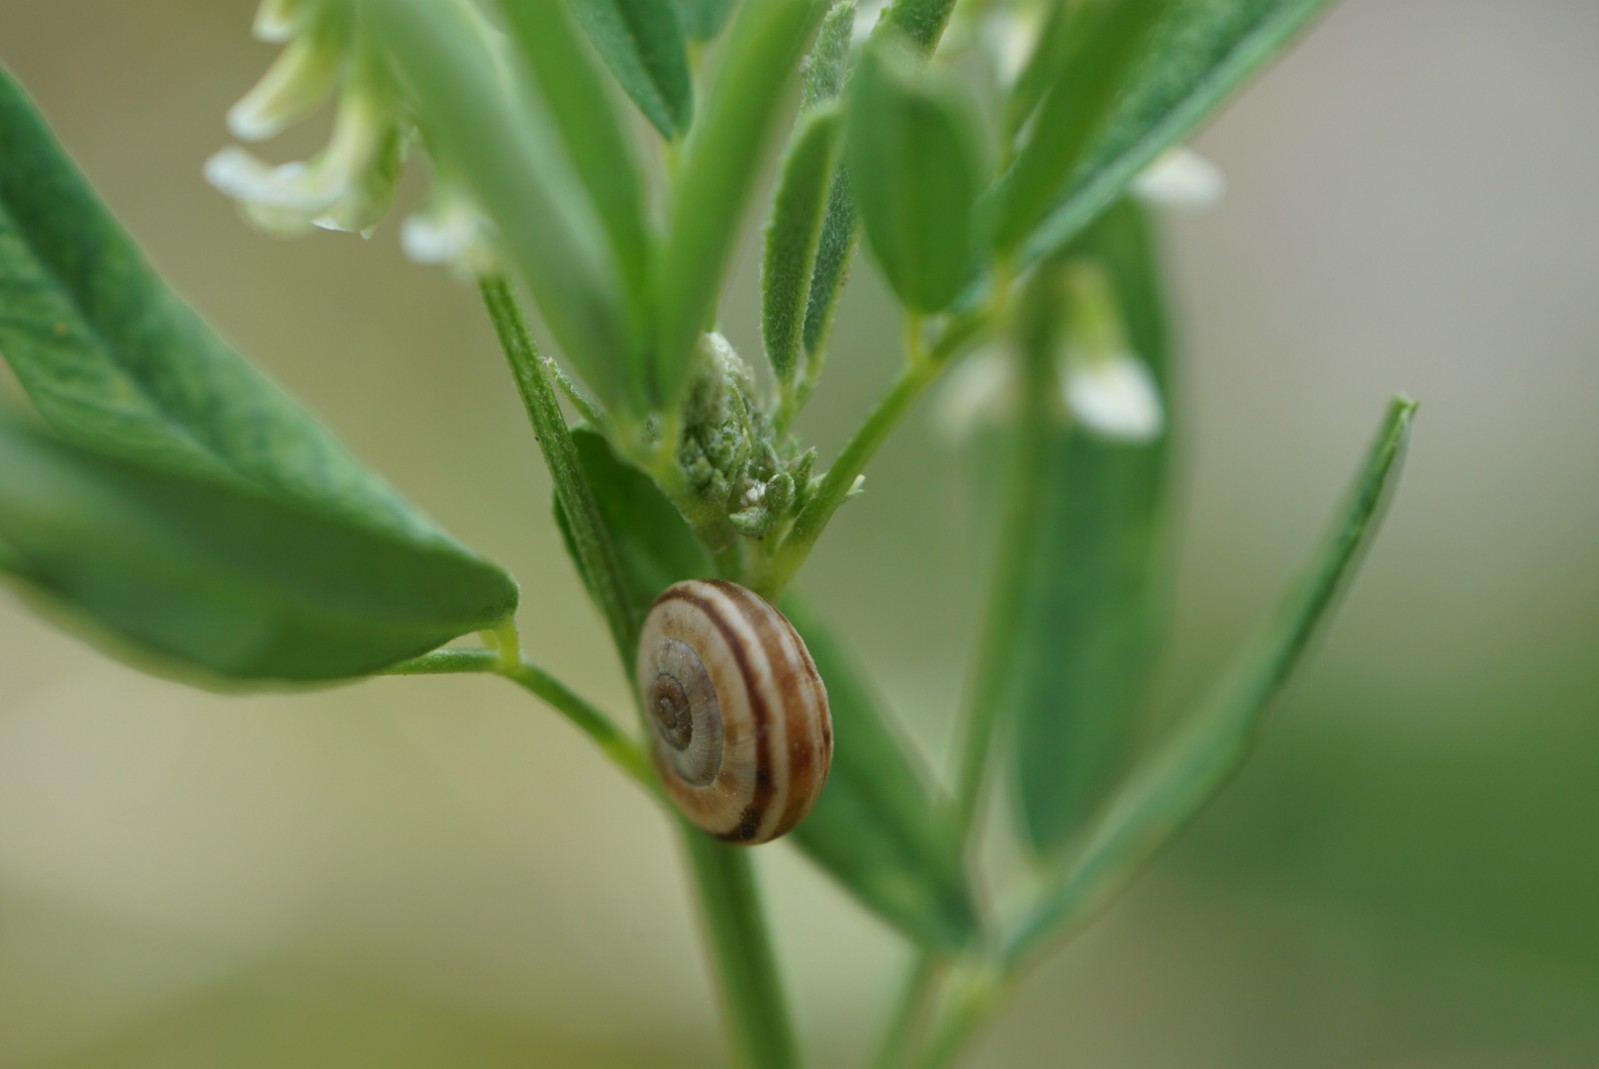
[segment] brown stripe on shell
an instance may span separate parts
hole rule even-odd
[[[776,786],[769,779],[763,784],[758,771],[770,767],[771,760],[769,735],[772,715],[763,695],[758,692],[747,649],[717,608],[692,588],[698,586],[709,586],[726,597],[720,583],[713,581],[689,581],[672,586],[656,600],[656,606],[667,600],[679,600],[694,608],[717,629],[735,660],[745,690],[746,702],[753,724],[757,764],[752,797],[742,809],[735,823],[724,829],[706,829],[719,838],[734,842],[750,842],[755,840],[768,813]],[[723,712],[725,718],[729,707],[724,701]]]

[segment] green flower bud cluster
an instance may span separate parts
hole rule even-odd
[[[756,398],[752,371],[721,334],[704,334],[699,346],[699,362],[682,410],[683,428],[677,458],[692,493],[724,514],[733,531],[751,539],[762,539],[794,516],[809,493],[815,449],[799,453],[791,444],[775,442],[773,429]]]

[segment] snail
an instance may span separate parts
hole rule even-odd
[[[832,751],[831,721],[825,688],[802,639],[780,611],[743,586],[719,580],[689,580],[673,584],[655,600],[643,624],[635,671],[655,765],[670,797],[690,822],[724,840],[749,846],[769,841],[792,829],[812,807],[826,779]]]

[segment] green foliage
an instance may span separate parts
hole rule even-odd
[[[810,368],[819,368],[837,295],[842,287],[855,246],[854,208],[846,169],[840,161],[830,185],[807,294],[802,339]],[[808,58],[801,102],[807,107],[838,98],[843,89],[849,66],[849,50],[856,10],[854,0],[839,0],[824,19],[814,49]]]
[[[458,3],[435,3],[428,0],[355,0],[417,99],[418,118],[427,132],[431,149],[470,190],[497,226],[505,246],[528,281],[547,323],[570,361],[601,398],[624,412],[643,407],[643,386],[637,374],[638,353],[620,272],[593,204],[547,112],[530,91],[502,92],[506,77],[519,88],[528,77],[519,65],[507,70],[483,28]]]
[[[1014,724],[1013,757],[1022,828],[1036,850],[1063,846],[1081,827],[1123,768],[1128,751],[1144,721],[1142,705],[1155,667],[1166,562],[1162,523],[1171,439],[1169,430],[1148,443],[1108,442],[1062,419],[1058,410],[1045,411],[1035,457],[1012,461],[1028,469],[1028,516],[1011,518],[1034,529],[1028,571],[1004,665]],[[1073,257],[1091,257],[1110,277],[1132,348],[1149,366],[1163,395],[1169,382],[1166,326],[1146,221],[1135,207],[1124,202],[1111,210],[1072,248]],[[1056,347],[1042,355],[1055,373]],[[1052,276],[1047,264],[1039,270],[1042,280]]]
[[[1114,4],[1089,7],[1082,26],[1072,25],[1067,31],[1070,47],[1047,76],[1034,127],[1016,153],[1014,161],[991,195],[994,247],[1002,256],[1010,253],[1025,238],[1083,154],[1091,139],[1104,122],[1127,79],[1128,70],[1145,44],[1158,17],[1169,6],[1170,0],[1122,0]]]
[[[1330,0],[1176,0],[1152,36],[1143,55],[1133,67],[1110,115],[1064,186],[1053,192],[1048,211],[1021,247],[1020,264],[1029,264],[1062,248],[1121,193],[1132,179],[1164,150],[1190,136],[1233,92],[1283,50]]]
[[[954,298],[969,274],[973,212],[983,171],[971,103],[957,81],[938,72],[917,70],[892,41],[884,38],[868,48],[854,75],[850,97],[846,149],[854,198],[874,254],[889,283],[904,304],[921,314],[939,311]]]
[[[726,23],[734,8],[736,0],[675,0],[679,22],[685,34],[696,41],[708,41],[716,37]]]
[[[689,127],[693,110],[692,81],[688,66],[683,29],[679,21],[679,5],[658,0],[579,0],[573,7],[579,22],[620,84],[662,136],[670,138]],[[554,7],[553,0],[542,1]]]
[[[1257,740],[1266,712],[1326,620],[1375,534],[1397,481],[1418,404],[1398,397],[1392,402],[1353,488],[1328,535],[1266,627],[1212,691],[1137,769],[1107,808],[1104,817],[1051,892],[1010,942],[1008,953],[1013,959],[1034,948],[1038,941],[1066,925],[1080,923],[1127,881],[1131,874],[1181,829],[1235,772]]]
[[[742,212],[755,177],[782,92],[822,11],[816,0],[765,0],[742,5],[729,32],[728,53],[701,115],[685,145],[657,275],[656,306],[659,321],[656,333],[658,395],[670,408],[681,396],[693,372],[696,340],[714,321],[719,285]]]
[[[12,553],[6,569],[110,630],[150,650],[233,679],[313,681],[367,675],[460,635],[502,623],[516,607],[516,588],[498,569],[442,545],[424,543],[268,495],[231,479],[217,478],[49,439],[0,421],[0,536]]]

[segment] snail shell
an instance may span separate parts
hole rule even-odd
[[[832,751],[831,723],[825,689],[802,639],[781,613],[756,594],[732,582],[691,580],[672,585],[656,599],[643,625],[635,674],[651,739],[651,753],[663,783],[681,812],[695,825],[726,841],[752,845],[768,841],[792,829],[809,811],[825,783]]]

